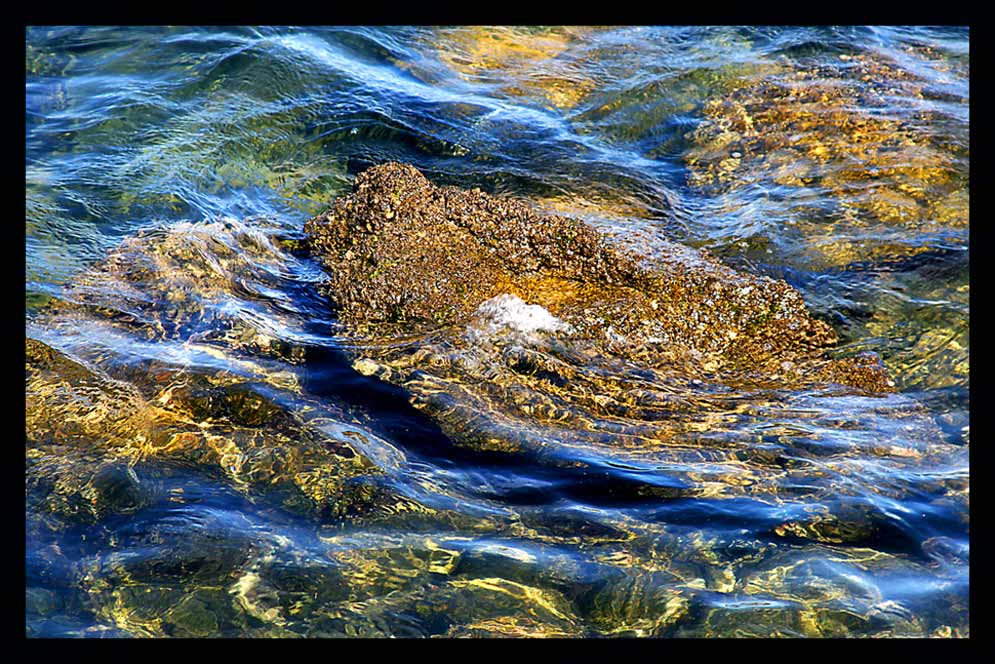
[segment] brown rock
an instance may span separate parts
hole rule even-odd
[[[305,229],[312,250],[330,274],[325,289],[347,328],[357,335],[380,339],[427,333],[441,327],[467,325],[485,301],[505,293],[544,308],[563,322],[563,332],[593,345],[596,349],[657,367],[677,364],[690,376],[717,371],[753,381],[795,382],[811,380],[839,382],[870,390],[888,390],[888,380],[881,366],[845,359],[826,362],[820,353],[838,341],[832,328],[808,314],[800,294],[783,281],[738,272],[717,262],[706,253],[668,242],[644,249],[622,248],[580,220],[542,213],[527,201],[432,184],[413,166],[387,162],[358,175],[353,193],[334,202],[330,210],[307,221]],[[781,375],[783,362],[796,364],[800,369]]]

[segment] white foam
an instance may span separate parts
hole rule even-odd
[[[507,329],[529,335],[534,335],[541,332],[572,332],[573,328],[569,324],[558,318],[540,305],[528,304],[516,295],[502,294],[481,303],[477,310],[477,321],[487,330],[493,332],[502,329]]]
[[[228,590],[245,612],[261,621],[282,625],[287,624],[279,606],[266,607],[264,603],[273,602],[275,591],[259,574],[253,571],[247,571],[240,576]]]

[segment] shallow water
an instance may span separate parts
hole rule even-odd
[[[29,636],[888,636],[969,634],[968,37],[966,28],[398,28],[121,29],[30,28],[26,46],[26,336],[62,354],[35,345],[26,376],[26,629]],[[593,357],[557,341],[555,318],[507,298],[490,303],[464,334],[427,335],[383,348],[347,334],[320,292],[321,266],[298,250],[305,221],[348,190],[354,174],[387,159],[413,163],[435,182],[528,197],[549,209],[580,217],[624,243],[659,237],[706,249],[736,269],[785,279],[843,339],[837,353],[878,352],[898,391],[878,396],[838,388],[796,390],[703,383]],[[622,384],[632,401],[609,403],[599,389]],[[419,369],[412,379],[379,380],[407,362]]]

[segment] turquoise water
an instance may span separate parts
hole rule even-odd
[[[84,435],[29,433],[26,458],[26,631],[31,636],[905,636],[969,634],[968,33],[958,28],[84,28],[29,28],[26,43],[26,335],[141,393],[139,415],[120,427],[100,414]],[[838,353],[878,352],[899,390],[887,396],[813,392],[733,399],[705,413],[671,415],[688,423],[680,449],[574,445],[549,456],[475,452],[454,441],[401,392],[353,370],[333,312],[317,293],[321,267],[294,248],[307,219],[347,192],[356,173],[390,159],[414,164],[435,182],[530,198],[625,238],[661,236],[709,251],[737,269],[787,280],[843,339]],[[182,448],[183,436],[203,436],[212,451],[200,457],[133,453],[136,421]],[[102,412],[103,397],[66,387],[65,412]],[[279,415],[261,420],[236,408],[235,386]],[[167,396],[192,389],[195,416],[179,423]],[[341,456],[345,475],[342,493],[328,495],[320,476]],[[273,480],[255,480],[259,466],[272,470]]]

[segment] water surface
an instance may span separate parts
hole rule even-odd
[[[28,29],[26,44],[26,336],[62,353],[27,378],[26,519],[27,633],[31,636],[963,636],[969,634],[968,34],[956,28],[44,28]],[[557,421],[535,409],[559,396],[529,368],[477,385],[426,373],[424,388],[409,394],[352,367],[355,346],[318,290],[322,269],[299,250],[304,222],[348,190],[355,173],[389,159],[412,163],[435,182],[530,198],[550,210],[578,216],[622,241],[662,237],[705,249],[739,270],[785,279],[841,337],[840,356],[874,350],[892,373],[897,392],[875,396],[835,388],[741,392],[577,360],[569,350],[496,334],[468,354],[479,363],[508,361],[494,347],[526,356],[578,363],[579,381],[626,381],[649,395],[641,412]],[[483,437],[517,444],[472,444],[433,414],[444,400],[480,411]],[[539,400],[527,418],[500,412],[514,387]],[[647,420],[666,423],[666,438],[643,435]]]

